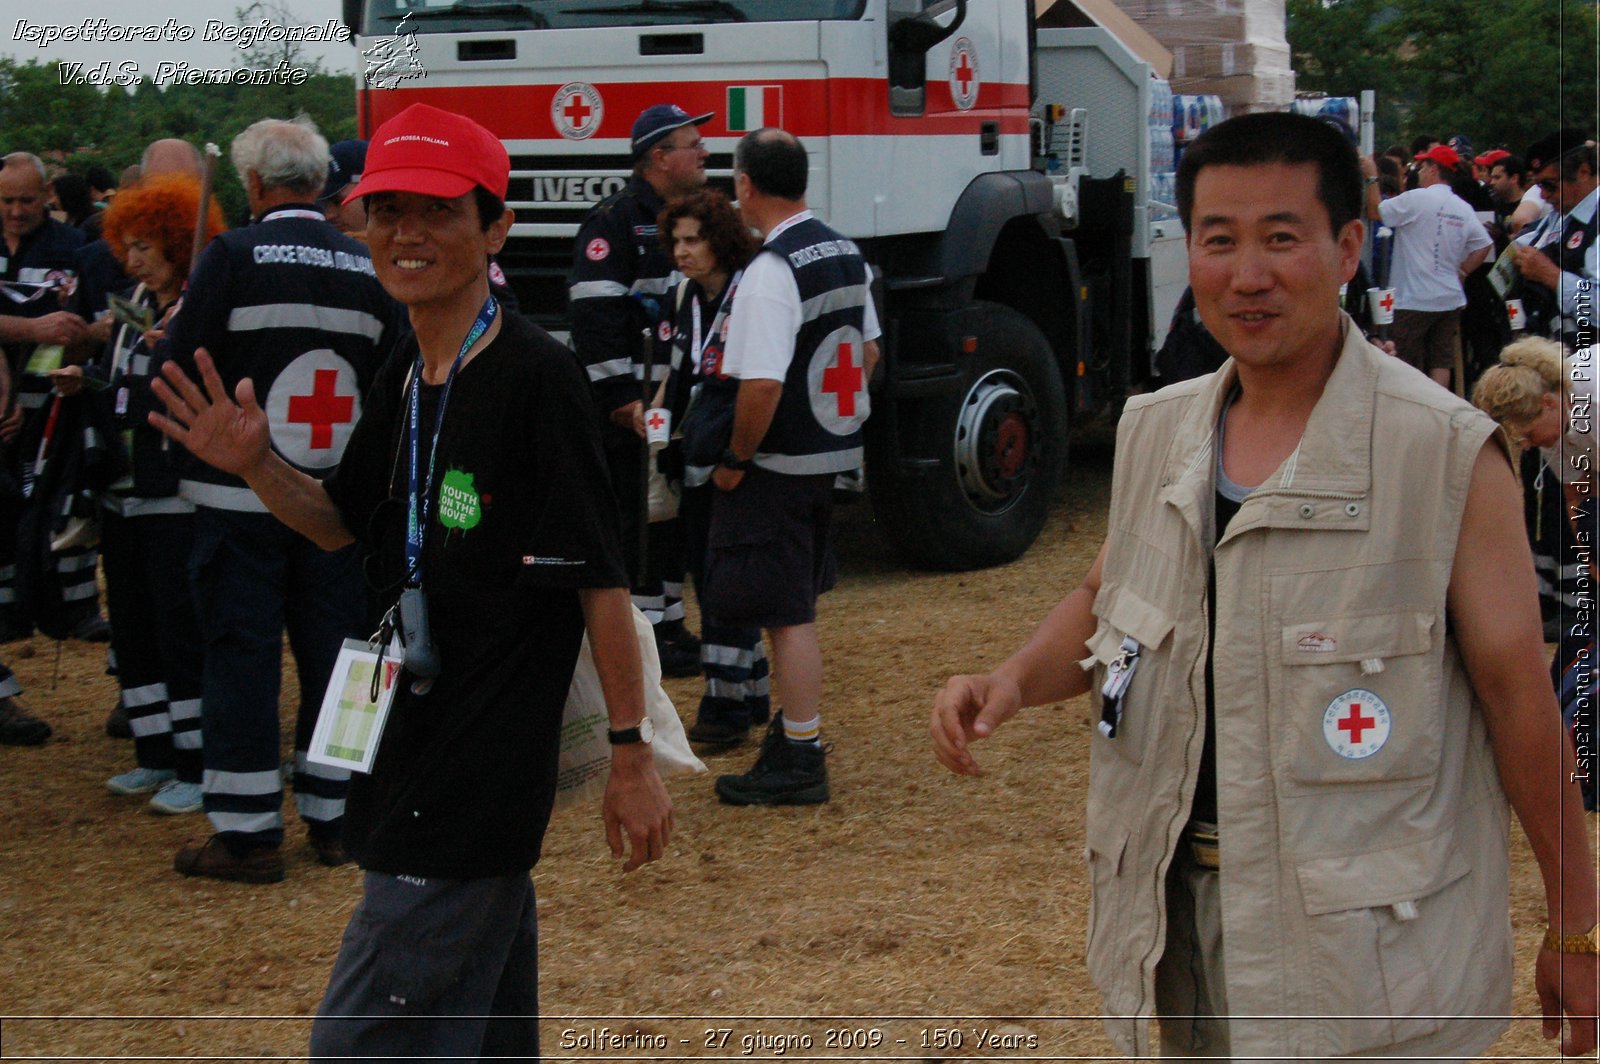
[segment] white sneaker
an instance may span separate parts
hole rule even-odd
[[[106,781],[106,786],[112,793],[120,795],[137,795],[155,792],[170,781],[175,779],[175,772],[170,769],[153,769],[140,766],[129,771],[112,777]]]
[[[173,779],[164,785],[150,800],[148,804],[151,811],[162,814],[173,815],[201,812],[203,808],[203,798],[201,785]]]

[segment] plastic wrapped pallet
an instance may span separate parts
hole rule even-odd
[[[1172,78],[1180,79],[1226,77],[1263,71],[1285,71],[1291,69],[1289,45],[1260,42],[1246,42],[1237,44],[1180,44],[1172,48],[1174,59]]]
[[[1215,95],[1222,100],[1230,116],[1262,110],[1285,110],[1294,98],[1295,77],[1292,71],[1259,71],[1255,73],[1227,77],[1174,79],[1175,86],[1181,86],[1186,93]]]

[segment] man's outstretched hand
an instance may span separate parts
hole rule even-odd
[[[248,377],[238,382],[233,399],[228,396],[209,353],[202,347],[195,352],[195,362],[204,390],[171,360],[162,365],[162,377],[152,381],[152,390],[167,408],[167,416],[153,412],[148,415],[149,423],[212,467],[242,477],[260,465],[271,452],[268,418],[256,401],[253,383]]]

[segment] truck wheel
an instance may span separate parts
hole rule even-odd
[[[925,400],[901,419],[900,453],[923,458],[908,464],[885,462],[868,469],[876,512],[900,551],[915,565],[956,571],[991,566],[1015,560],[1033,543],[1044,524],[1066,461],[1067,435],[1066,400],[1057,363],[1047,340],[1028,318],[1007,306],[978,302],[966,314],[962,335],[977,338],[976,353],[964,357],[962,382],[954,397]]]

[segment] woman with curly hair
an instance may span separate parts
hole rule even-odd
[[[158,406],[149,386],[161,361],[163,332],[185,286],[201,198],[199,180],[186,174],[153,177],[118,195],[102,221],[106,241],[136,285],[113,305],[118,324],[101,356],[83,367],[68,367],[53,374],[58,390],[69,395],[88,387],[104,425],[121,440],[127,472],[102,495],[101,546],[121,699],[134,734],[136,767],[106,781],[113,794],[151,795],[150,809],[165,814],[201,810],[200,682],[203,647],[189,589],[187,566],[193,539],[193,505],[177,496],[176,454],[167,439],[147,424],[146,413]],[[206,241],[225,229],[221,210],[213,201],[206,220]]]
[[[720,373],[728,316],[742,271],[757,250],[756,239],[720,190],[702,189],[669,203],[658,219],[658,233],[677,270],[687,279],[676,289],[671,373],[654,405],[669,407],[680,430],[683,471],[680,514],[688,566],[698,593],[702,584],[713,487],[709,477],[730,442],[734,401],[739,383]],[[732,748],[745,739],[752,724],[764,723],[770,715],[768,669],[760,629],[721,624],[703,608],[701,666],[707,685],[688,738],[708,750]]]
[[[1539,447],[1544,462],[1565,486],[1570,512],[1593,493],[1579,485],[1592,485],[1595,455],[1595,393],[1596,347],[1584,348],[1567,360],[1559,343],[1553,340],[1529,336],[1502,349],[1498,364],[1485,371],[1474,388],[1472,401],[1525,447]]]
[[[1563,602],[1585,612],[1584,597],[1592,608],[1594,591],[1592,552],[1597,541],[1594,494],[1596,473],[1595,378],[1600,350],[1592,345],[1564,358],[1562,345],[1553,340],[1529,336],[1502,349],[1499,363],[1484,372],[1473,391],[1473,403],[1492,417],[1524,448],[1538,448],[1543,465],[1562,483],[1569,536],[1534,533],[1536,554],[1562,559],[1559,567],[1548,561]],[[1600,675],[1593,629],[1563,616],[1556,654],[1551,667],[1553,681],[1586,776],[1580,780],[1586,808],[1595,809],[1597,794],[1593,757]],[[1558,524],[1550,532],[1566,531]]]

